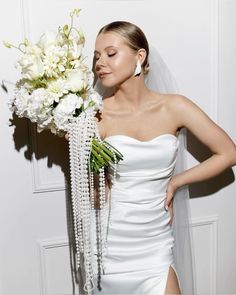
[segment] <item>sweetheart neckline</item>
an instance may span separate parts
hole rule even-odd
[[[170,133],[165,133],[167,134],[161,134],[149,140],[147,140],[143,141],[130,136],[126,135],[119,134],[111,135],[103,139],[103,140],[107,140],[109,138],[116,137],[120,137],[118,136],[123,137],[129,138],[131,139],[138,142],[143,143],[151,142],[164,136],[170,136],[176,140],[179,140],[178,137]]]

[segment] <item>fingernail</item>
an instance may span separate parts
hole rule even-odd
[[[165,205],[165,210],[168,211],[168,205]]]

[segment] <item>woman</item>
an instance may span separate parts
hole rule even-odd
[[[136,25],[123,21],[111,23],[103,27],[99,32],[96,39],[94,56],[95,60],[95,70],[101,84],[105,88],[114,90],[112,94],[104,99],[104,107],[101,115],[98,119],[98,127],[101,137],[115,147],[124,155],[124,159],[117,166],[118,179],[114,180],[109,172],[107,176],[110,189],[111,209],[111,217],[108,233],[108,247],[105,260],[106,270],[101,279],[101,291],[95,287],[94,294],[151,294],[155,295],[174,294],[182,294],[173,256],[174,239],[172,234],[173,210],[173,200],[177,190],[191,183],[202,181],[217,175],[227,168],[236,165],[236,146],[229,136],[206,115],[201,109],[185,96],[177,94],[164,94],[153,91],[146,86],[144,78],[148,70],[149,47],[145,35]],[[182,128],[187,128],[214,153],[210,158],[190,169],[178,174],[173,175],[179,143],[178,135]]]

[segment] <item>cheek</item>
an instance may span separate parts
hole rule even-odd
[[[127,57],[125,58],[121,57],[114,60],[112,67],[112,70],[114,70],[114,76],[116,76],[118,78],[126,78],[130,77],[133,73],[135,68],[134,61],[133,59]]]
[[[132,59],[128,56],[119,55],[118,57],[114,59],[114,66],[123,68],[125,66],[126,68],[133,67],[130,65],[133,65],[133,61],[134,63],[133,59]]]
[[[126,57],[126,58],[120,56],[115,59],[110,59],[107,65],[112,72],[111,76],[101,79],[101,82],[103,86],[108,87],[113,87],[121,83],[122,83],[131,77],[132,77],[135,69],[134,61],[133,58]]]

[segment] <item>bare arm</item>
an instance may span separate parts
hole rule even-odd
[[[172,200],[177,189],[184,185],[202,181],[213,177],[219,174],[229,167],[236,165],[236,147],[234,143],[224,130],[212,121],[199,107],[186,97],[181,95],[176,95],[175,99],[171,99],[170,106],[173,117],[176,119],[179,127],[185,127],[212,151],[213,155],[201,163],[193,167],[173,176],[168,183],[166,194],[167,193],[164,205],[165,206],[169,207],[171,215],[170,224],[173,220],[173,204]]]
[[[190,100],[184,96],[178,95],[175,102],[174,109],[174,115],[178,122],[179,126],[185,127],[212,151],[213,155],[209,158],[201,163],[177,175],[175,179],[175,185],[178,187],[188,184],[205,180],[215,176],[219,174],[226,169],[235,165],[236,165],[236,146],[232,140],[223,129],[216,124],[195,104]]]

